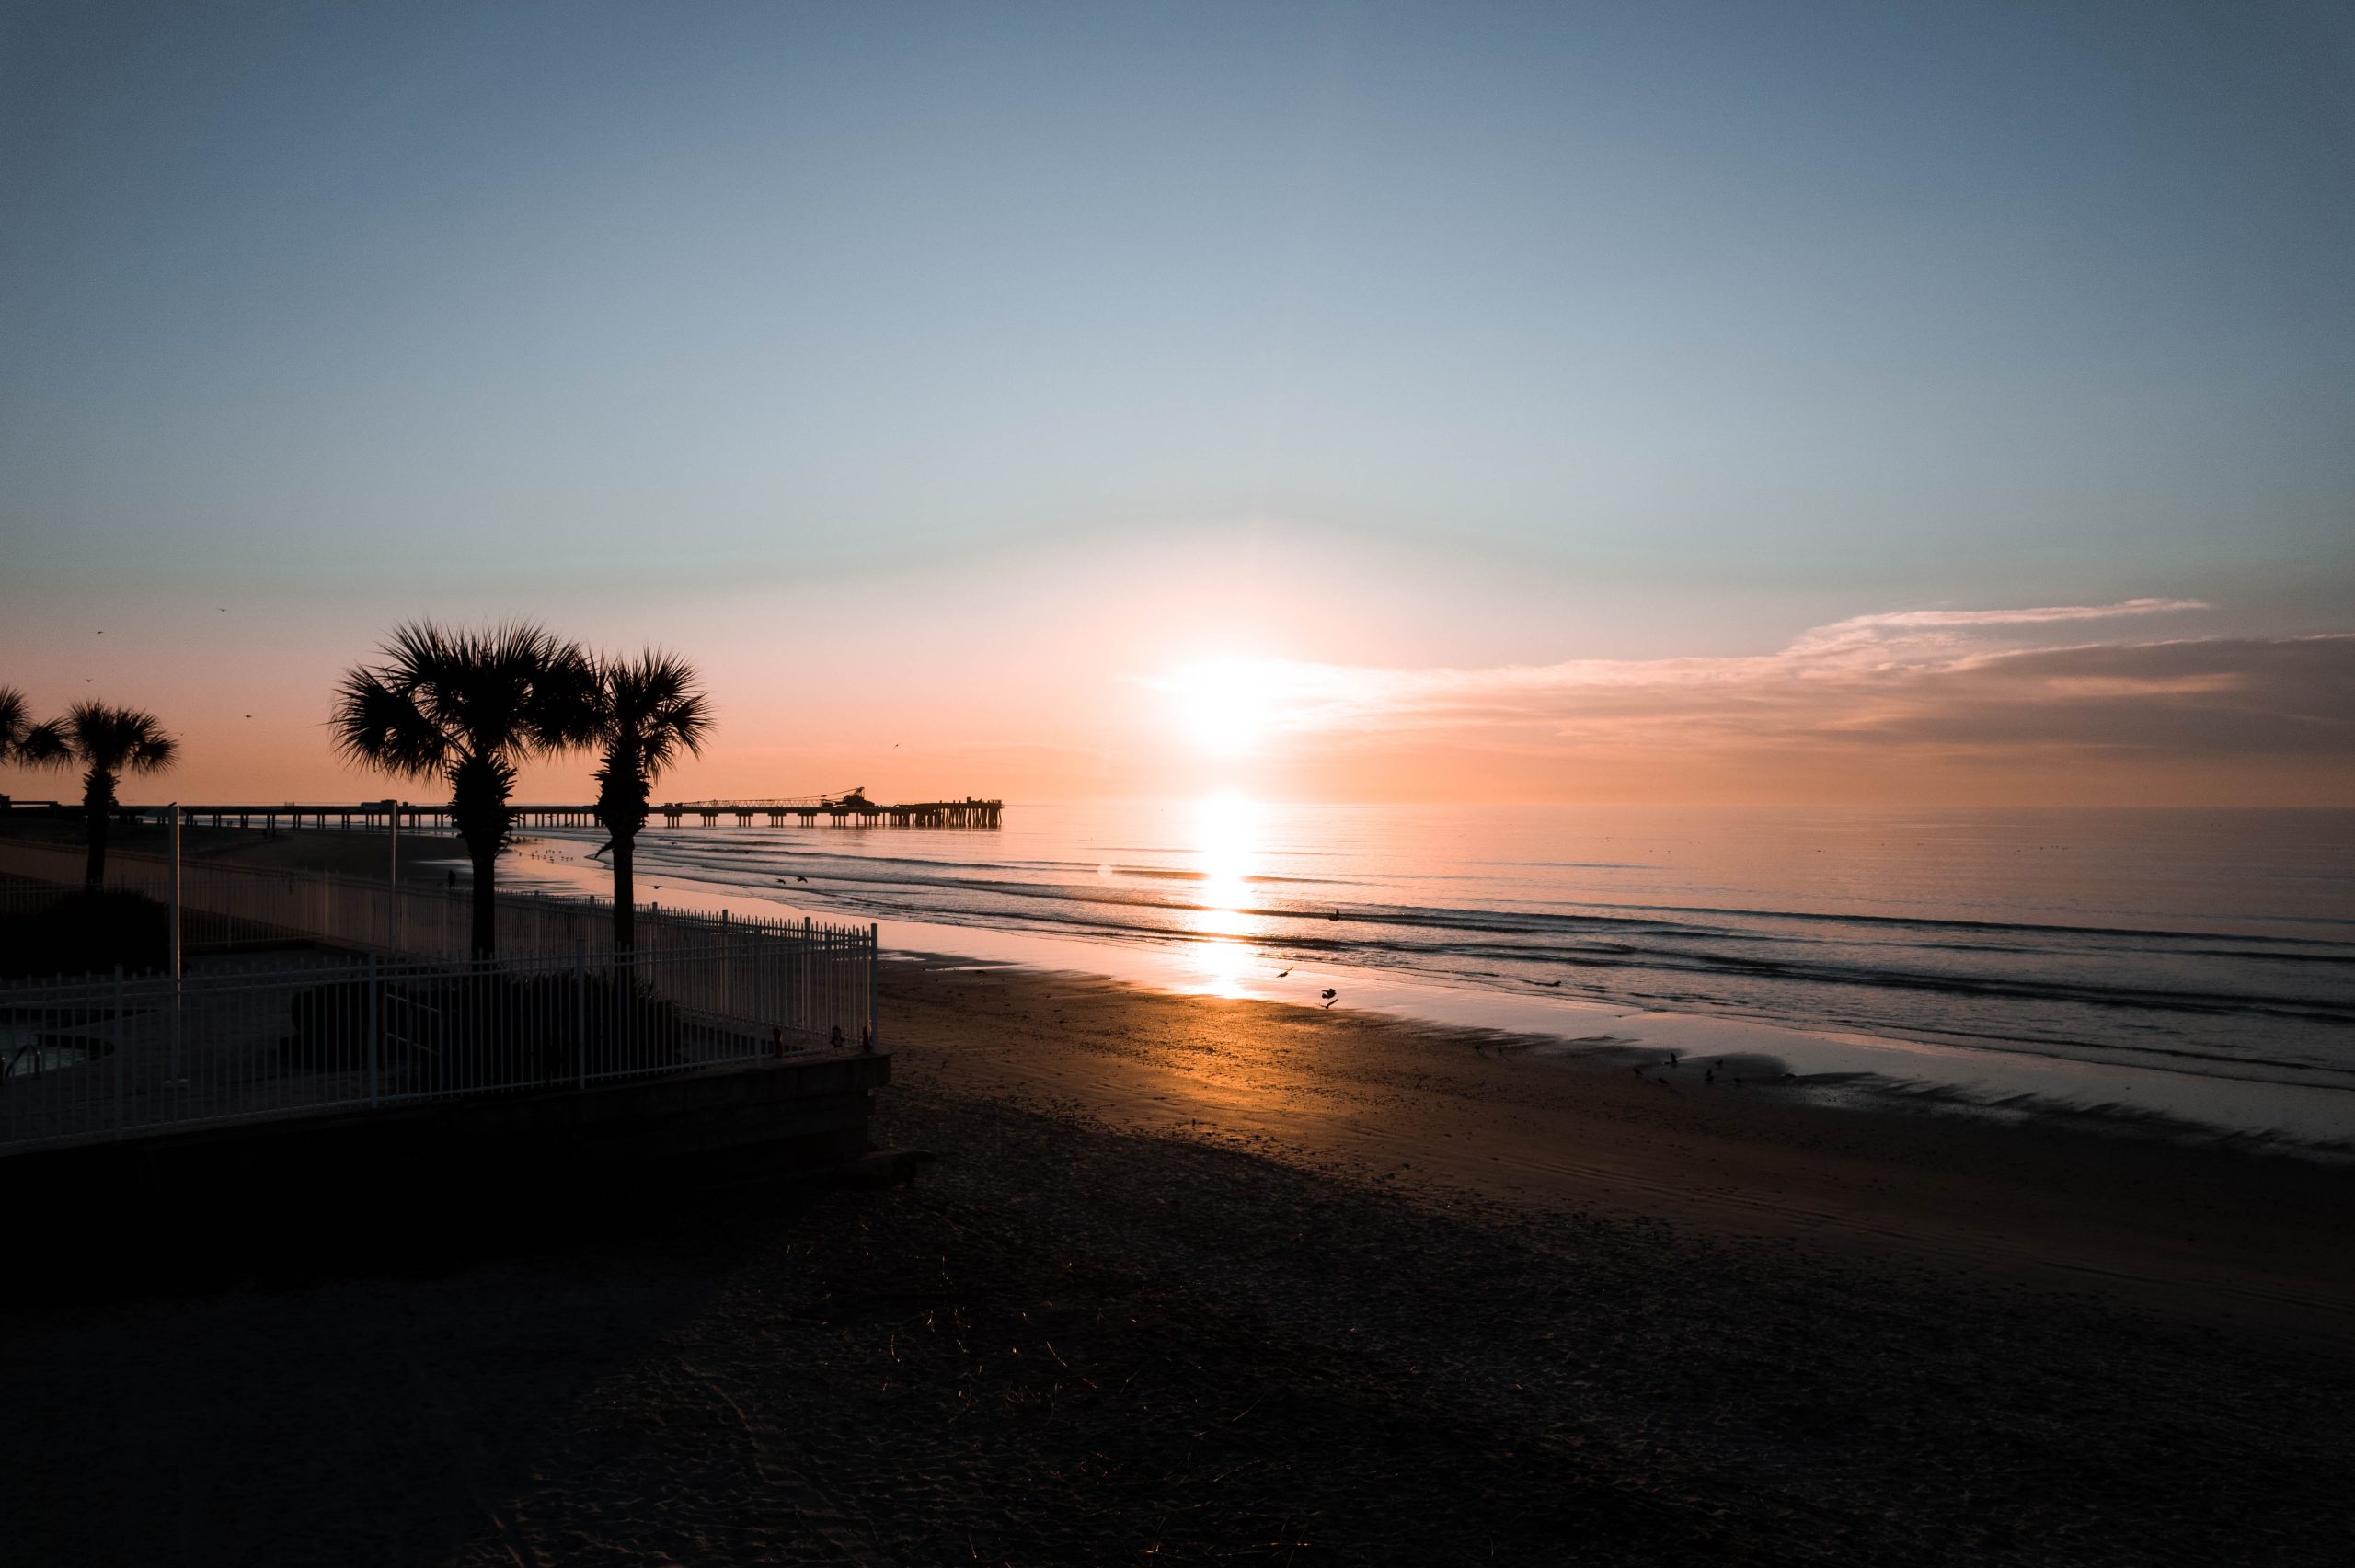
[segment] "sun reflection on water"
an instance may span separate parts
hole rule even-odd
[[[1189,926],[1204,940],[1189,945],[1201,990],[1234,999],[1249,993],[1246,979],[1258,962],[1251,939],[1261,933],[1262,921],[1256,913],[1251,878],[1258,873],[1261,850],[1261,812],[1258,804],[1236,793],[1223,790],[1196,803],[1193,838],[1195,864],[1202,880],[1194,886],[1194,907],[1185,912]]]

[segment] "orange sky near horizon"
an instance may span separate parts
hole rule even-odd
[[[1229,787],[1279,801],[2355,807],[2347,715],[2355,710],[2355,636],[2247,635],[2219,610],[2191,600],[1874,611],[1775,630],[1651,605],[1549,650],[1542,592],[1459,584],[1444,594],[1394,564],[1324,565],[1317,592],[1297,591],[1307,560],[1281,553],[1249,571],[1188,570],[1169,550],[1058,567],[1033,560],[908,581],[823,578],[795,583],[435,594],[407,585],[293,592],[258,584],[5,597],[15,649],[0,679],[25,688],[42,714],[86,693],[152,708],[185,743],[171,774],[126,785],[126,800],[339,800],[434,794],[352,768],[333,757],[324,725],[333,684],[413,604],[444,603],[454,623],[525,612],[570,635],[603,626],[609,649],[655,642],[684,653],[704,671],[718,713],[713,747],[659,784],[658,798],[787,795],[864,785],[879,799],[980,795],[1018,801],[1184,795]],[[587,799],[588,759],[529,765],[519,798]],[[0,789],[24,799],[74,795],[71,776],[6,768]],[[1433,656],[1485,642],[1494,663],[1440,663]],[[1487,608],[1499,625],[1468,636],[1459,623]]]

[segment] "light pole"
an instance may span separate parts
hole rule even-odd
[[[182,809],[177,801],[170,806],[169,906],[168,965],[172,990],[171,1056],[168,1082],[172,1088],[185,1087],[183,1043],[183,970],[184,965],[182,841]]]
[[[401,804],[396,798],[385,801],[390,826],[388,874],[388,927],[391,949],[397,954],[404,933],[398,876],[398,847],[401,810]]]

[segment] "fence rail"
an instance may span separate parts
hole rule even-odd
[[[180,898],[182,940],[190,951],[312,941],[382,955],[463,959],[471,955],[472,889],[339,876],[328,872],[220,864],[193,860],[182,863]],[[611,945],[612,903],[604,898],[508,892],[497,899],[497,949],[501,955],[565,956],[584,943],[592,952]],[[0,911],[40,907],[81,888],[85,852],[67,846],[0,841],[0,876],[21,879],[15,887],[0,881]],[[819,929],[803,921],[705,917],[641,904],[635,913],[635,943],[641,956],[677,944],[698,944],[738,926],[788,933]],[[118,850],[108,857],[105,886],[169,903],[171,875],[167,862]]]
[[[718,920],[641,913],[635,953],[609,951],[610,906],[594,899],[500,898],[501,957],[466,958],[468,898],[301,873],[198,865],[182,876],[184,937],[192,957],[186,972],[0,984],[0,1151],[212,1123],[535,1088],[581,1087],[634,1076],[752,1062],[787,1053],[874,1047],[875,928],[801,921]],[[0,913],[29,912],[72,896],[29,845],[0,845]],[[108,885],[161,897],[169,868],[119,856]],[[289,941],[318,942],[326,951],[239,958],[218,951]]]

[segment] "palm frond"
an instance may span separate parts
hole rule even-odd
[[[422,777],[432,775],[447,764],[454,751],[449,737],[425,715],[410,692],[400,689],[385,672],[362,668],[350,671],[339,688],[329,724],[335,749],[348,760],[399,776]]]
[[[598,722],[594,740],[604,748],[606,772],[626,769],[649,782],[684,753],[699,755],[712,724],[709,698],[700,688],[694,666],[677,655],[649,647],[634,658],[605,658],[596,661]]]
[[[32,766],[54,766],[63,764],[73,759],[70,742],[60,721],[51,720],[32,726],[22,734],[15,750],[15,761]]]
[[[167,770],[177,760],[178,745],[151,713],[91,700],[75,704],[57,727],[67,757],[110,774],[127,769],[137,773]]]
[[[345,677],[331,720],[339,750],[351,760],[401,775],[444,773],[473,759],[508,766],[519,759],[578,745],[589,725],[581,705],[589,680],[586,660],[579,650],[530,622],[505,623],[484,629],[451,629],[423,621],[402,624],[382,646],[382,664],[357,668]]]

